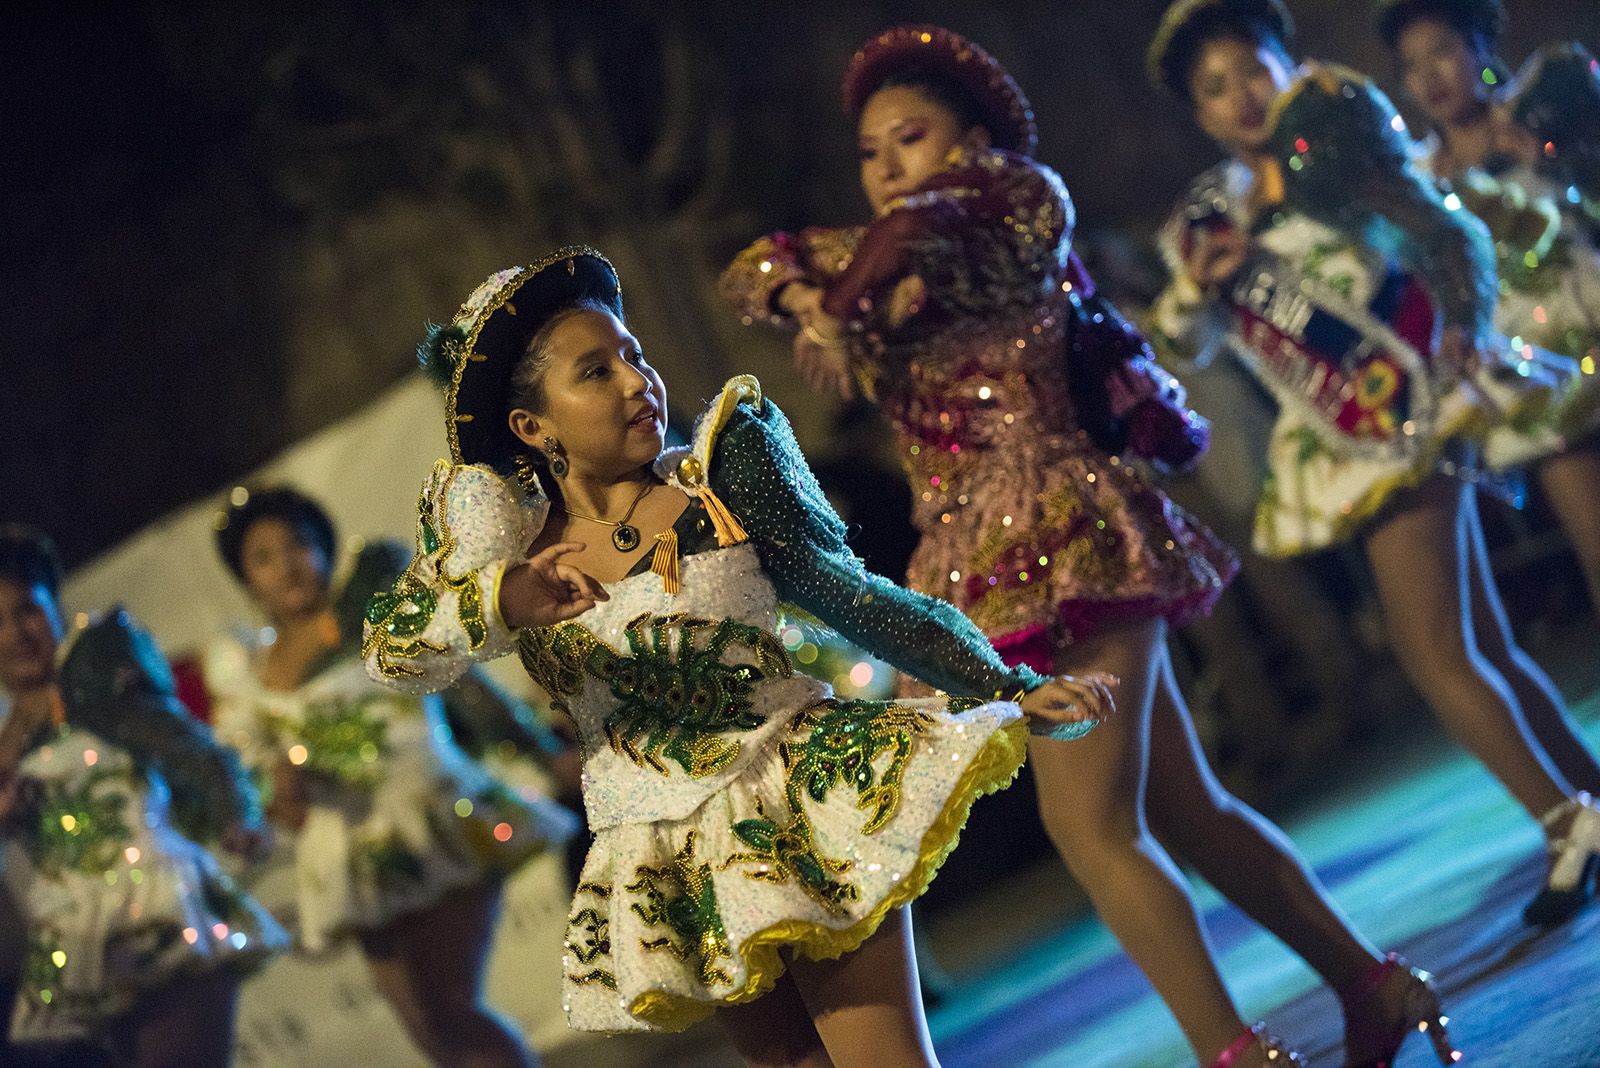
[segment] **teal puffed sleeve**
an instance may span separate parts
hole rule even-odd
[[[1047,681],[1028,667],[1007,665],[976,626],[952,604],[907,590],[867,570],[846,545],[846,528],[826,498],[800,450],[786,418],[773,402],[739,403],[717,441],[709,474],[713,488],[743,525],[781,599],[811,613],[852,642],[908,674],[956,696],[1013,698]]]
[[[1368,79],[1345,69],[1326,64],[1313,66],[1280,101],[1270,143],[1283,173],[1286,200],[1296,209],[1400,260],[1422,277],[1448,325],[1463,328],[1476,340],[1490,337],[1498,283],[1494,247],[1485,227],[1455,202],[1447,202],[1436,186],[1414,167],[1405,125],[1388,99]]]
[[[233,824],[259,829],[263,824],[259,795],[235,752],[217,741],[209,728],[192,717],[177,698],[171,670],[152,638],[120,610],[89,626],[76,638],[61,670],[61,687],[68,725],[80,726],[128,752],[138,766],[158,772],[171,788],[175,824],[192,839],[209,840]]]

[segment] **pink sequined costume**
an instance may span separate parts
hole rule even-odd
[[[824,311],[852,325],[850,354],[859,377],[893,424],[915,501],[913,521],[922,537],[908,569],[908,586],[956,604],[984,630],[1008,659],[1047,671],[1056,647],[1108,624],[1160,616],[1175,626],[1209,610],[1238,565],[1231,551],[1119,456],[1125,452],[1174,468],[1193,462],[1206,448],[1207,426],[1185,408],[1181,386],[1156,365],[1143,339],[1099,295],[1069,248],[1074,210],[1058,174],[1020,154],[992,150],[962,154],[918,191],[893,201],[869,228],[808,230],[762,238],[739,255],[722,277],[723,291],[750,319],[782,320],[775,298],[784,285],[798,280],[824,288]],[[892,323],[895,287],[914,275],[927,289],[919,311]]]

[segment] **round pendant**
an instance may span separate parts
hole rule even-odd
[[[618,524],[611,537],[614,547],[620,552],[631,552],[640,545],[640,535],[638,529],[628,524]]]

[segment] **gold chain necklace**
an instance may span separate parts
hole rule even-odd
[[[627,553],[637,549],[641,542],[639,529],[628,522],[640,502],[656,484],[653,480],[646,479],[643,486],[628,507],[621,520],[613,521],[576,512],[564,503],[562,506],[569,516],[605,526],[613,527],[611,538],[612,543],[619,552]]]

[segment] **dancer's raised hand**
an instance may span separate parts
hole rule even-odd
[[[502,618],[510,629],[553,625],[575,617],[610,598],[600,583],[575,566],[562,562],[562,557],[585,548],[583,543],[552,544],[519,564],[507,569],[500,583],[499,608]]]

